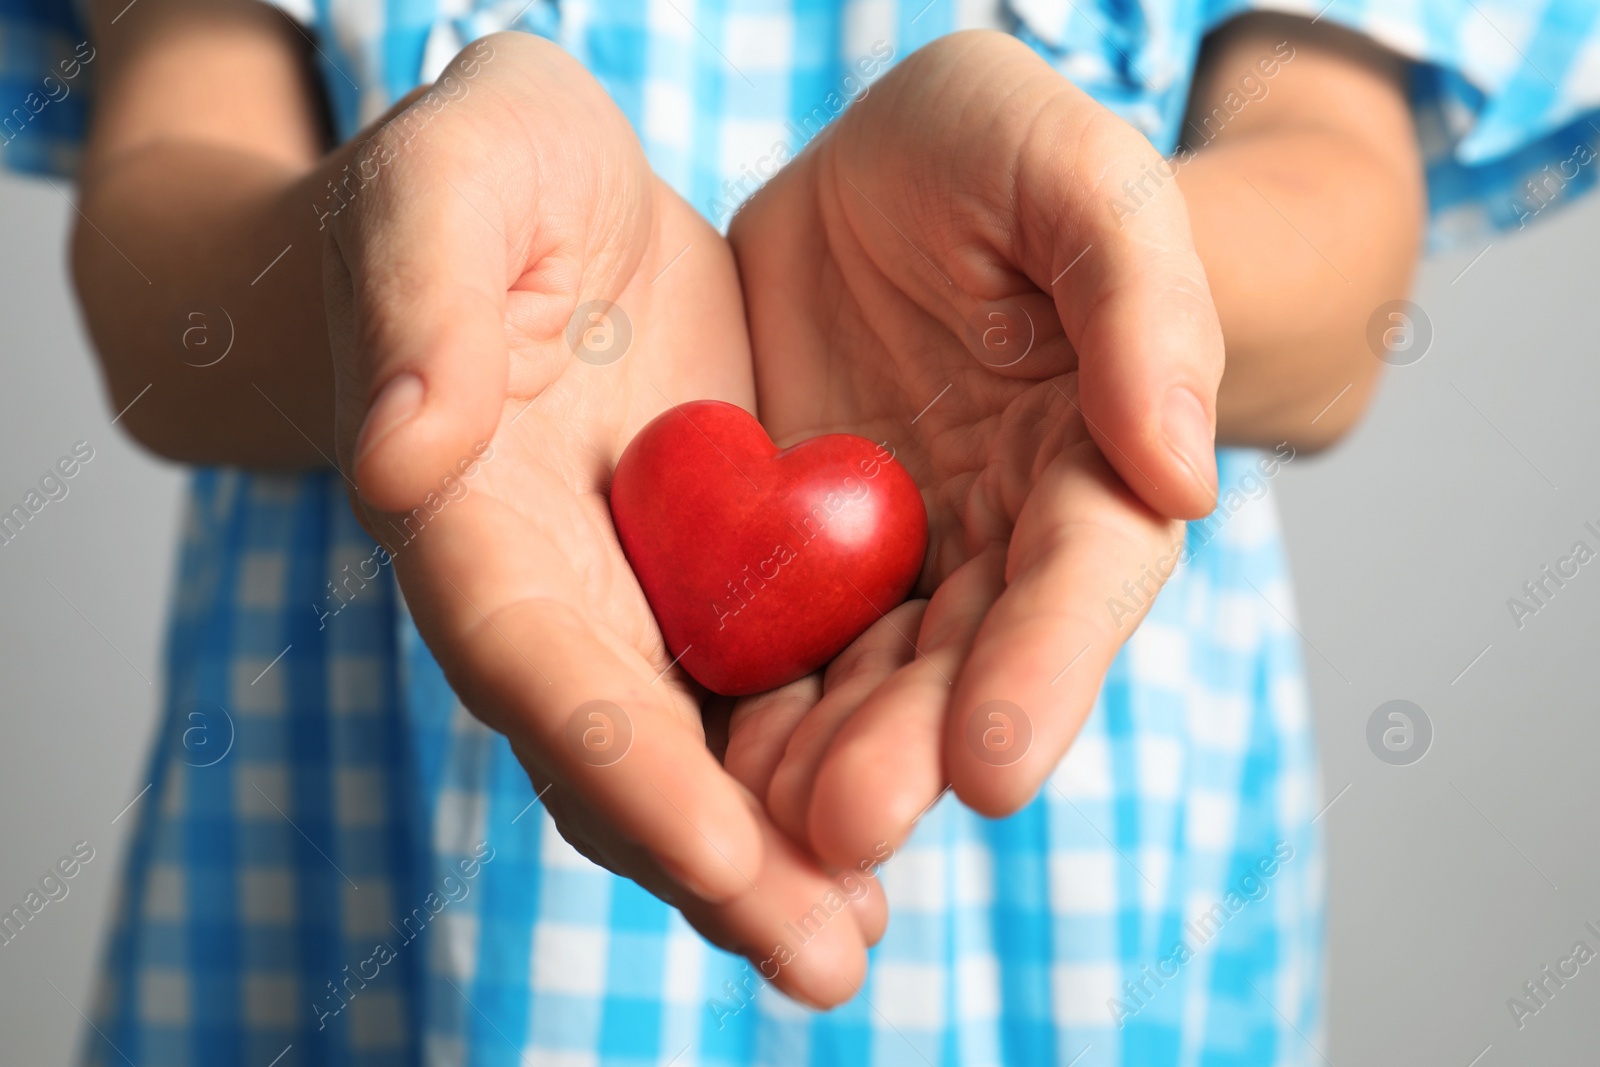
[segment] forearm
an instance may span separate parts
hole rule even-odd
[[[1367,341],[1367,323],[1380,304],[1406,295],[1421,247],[1425,202],[1422,171],[1403,88],[1403,63],[1344,31],[1282,16],[1250,16],[1221,31],[1210,45],[1196,86],[1176,171],[1225,336],[1227,365],[1218,397],[1218,442],[1269,447],[1286,440],[1305,451],[1328,446],[1354,426],[1373,392],[1382,366]]]
[[[1354,426],[1374,391],[1382,365],[1366,340],[1367,322],[1378,305],[1407,293],[1420,241],[1421,181],[1400,196],[1372,197],[1369,191],[1382,183],[1396,184],[1392,168],[1337,132],[1307,130],[1244,138],[1198,154],[1177,178],[1187,200],[1197,248],[1205,266],[1226,340],[1227,364],[1218,396],[1218,442],[1269,447],[1285,440],[1306,451],[1329,445]]]
[[[121,0],[94,0],[91,11],[100,79],[79,179],[81,204],[71,252],[77,291],[121,424],[159,454],[184,461],[299,467],[331,463],[333,389],[321,284],[322,233],[315,205],[327,201],[326,180],[343,166],[352,149],[325,154],[328,138],[305,37],[282,13],[253,0],[146,0],[130,10]]]
[[[322,293],[322,239],[313,205],[333,159],[308,174],[218,145],[159,141],[130,152],[82,187],[81,218],[73,239],[73,269],[85,317],[121,420],[136,439],[163,456],[189,462],[294,468],[327,465],[333,455],[333,382]]]

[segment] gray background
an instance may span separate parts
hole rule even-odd
[[[1600,520],[1599,364],[1593,335],[1600,197],[1571,210],[1547,214],[1535,230],[1427,263],[1416,296],[1435,329],[1431,351],[1417,364],[1392,370],[1363,427],[1330,457],[1296,459],[1274,482],[1287,525],[1324,764],[1331,877],[1331,1035],[1323,1052],[1329,1061],[1367,1065],[1565,1065],[1595,1061],[1600,1028],[1600,960],[1588,966],[1519,1032],[1505,1004],[1543,966],[1565,955],[1600,911],[1596,700],[1600,559],[1589,565],[1519,631],[1505,601],[1581,537],[1600,547],[1582,523]],[[171,576],[181,486],[179,472],[134,450],[112,425],[68,294],[63,241],[73,209],[50,185],[0,175],[0,507],[9,508],[79,438],[97,450],[64,501],[50,504],[0,556],[0,903],[11,904],[78,840],[91,841],[96,857],[0,957],[0,1060],[7,1064],[64,1064],[75,1044],[134,811],[112,823],[139,791],[155,713],[161,619]],[[1397,697],[1420,704],[1435,726],[1431,751],[1413,766],[1387,766],[1368,749],[1365,725],[1376,706]]]

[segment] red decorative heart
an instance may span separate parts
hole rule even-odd
[[[727,695],[759,693],[786,684],[826,664],[879,617],[905,600],[920,571],[927,540],[927,519],[919,489],[889,450],[858,436],[830,433],[778,451],[756,419],[739,407],[718,401],[699,401],[671,408],[642,429],[621,456],[611,484],[610,507],[622,546],[661,628],[667,647],[689,674],[713,691]]]

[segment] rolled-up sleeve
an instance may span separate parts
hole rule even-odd
[[[66,0],[0,0],[0,166],[19,172],[41,175],[70,176],[77,171],[95,77],[96,50],[89,38],[83,11]]]
[[[1358,32],[1409,61],[1408,90],[1427,176],[1430,215],[1429,244],[1436,249],[1481,239],[1491,231],[1522,228],[1594,188],[1600,167],[1600,6],[1589,0],[1303,0],[1143,0],[1142,19],[1117,19],[1108,0],[1006,0],[1021,38],[1147,133],[1163,152],[1174,149],[1203,37],[1241,14],[1262,11],[1299,15]]]

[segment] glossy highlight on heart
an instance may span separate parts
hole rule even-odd
[[[669,651],[692,677],[716,693],[738,697],[786,685],[826,664],[871,624],[906,598],[920,573],[927,542],[927,515],[919,489],[889,449],[852,434],[827,434],[778,451],[755,417],[736,406],[718,401],[697,401],[669,409],[644,427],[625,450],[614,472],[609,501],[619,539],[657,620]]]

